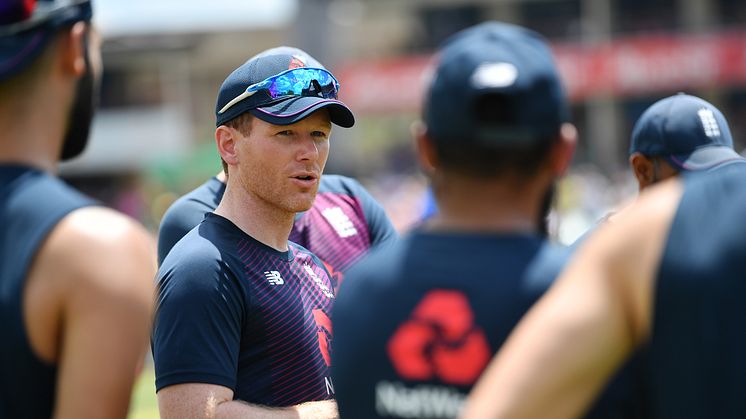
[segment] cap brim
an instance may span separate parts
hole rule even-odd
[[[331,122],[339,126],[346,128],[352,127],[355,121],[352,111],[343,103],[337,100],[317,97],[294,97],[283,101],[267,106],[250,110],[251,114],[264,121],[277,125],[287,125],[292,124],[301,120],[320,109],[325,108],[329,111]]]
[[[731,148],[726,146],[710,146],[706,147],[700,147],[690,154],[666,156],[666,160],[675,167],[679,168],[680,170],[691,171],[707,170],[726,163],[735,162],[746,162],[746,159]]]
[[[0,38],[0,81],[9,78],[23,70],[35,60],[39,55],[53,35],[52,31],[41,30],[37,30]]]

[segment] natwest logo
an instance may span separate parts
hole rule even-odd
[[[456,385],[472,385],[479,376],[491,357],[491,351],[483,331],[474,324],[474,316],[466,296],[462,292],[451,290],[433,290],[425,295],[413,311],[409,319],[399,326],[387,343],[387,352],[396,371],[402,378],[421,381],[437,379],[445,383]]]

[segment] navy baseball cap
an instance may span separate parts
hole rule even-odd
[[[3,0],[0,4],[0,81],[7,79],[17,74],[27,67],[39,56],[58,29],[71,25],[79,21],[90,21],[92,14],[91,4],[89,0]]]
[[[518,26],[496,22],[487,22],[461,31],[447,40],[437,56],[434,75],[426,95],[423,116],[431,137],[438,142],[469,141],[488,146],[514,146],[552,139],[558,135],[562,124],[570,120],[567,99],[551,52],[544,38],[536,32]],[[484,100],[491,98],[500,99],[496,101]]]
[[[725,117],[715,106],[700,98],[682,93],[657,101],[643,113],[634,126],[631,139],[630,154],[638,152],[646,156],[662,157],[673,166],[681,170],[705,170],[727,162],[744,160],[733,148],[733,142],[730,130]]]
[[[324,68],[319,62],[302,50],[290,47],[277,47],[265,51],[251,58],[231,73],[224,81],[219,91],[216,104],[216,126],[222,125],[248,111],[254,116],[267,122],[278,125],[287,125],[300,121],[319,109],[325,108],[329,111],[331,122],[342,127],[348,128],[354,125],[354,116],[350,109],[343,103],[335,98],[327,98],[320,96],[291,96],[270,100],[260,95],[250,96],[234,104],[230,104],[245,92],[248,87],[291,69],[300,68]]]

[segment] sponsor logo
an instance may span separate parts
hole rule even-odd
[[[358,234],[357,230],[349,218],[340,207],[337,206],[329,208],[322,211],[322,214],[333,227],[338,235],[342,238],[350,237]]]
[[[433,290],[426,294],[412,312],[409,319],[399,326],[387,343],[387,352],[394,368],[400,377],[410,380],[424,381],[436,379],[447,384],[458,385],[472,385],[479,376],[491,357],[492,353],[484,333],[474,322],[474,316],[466,296],[462,292],[451,290]]]
[[[466,396],[452,387],[445,386],[421,385],[409,388],[398,382],[381,381],[377,383],[375,390],[375,404],[378,415],[385,417],[420,418],[454,418],[460,415]]]
[[[321,290],[324,295],[328,298],[334,298],[334,294],[331,291],[328,285],[324,283],[324,282],[314,271],[312,267],[308,264],[304,264],[304,269],[314,282]]]
[[[331,364],[332,333],[332,322],[324,311],[320,309],[314,309],[312,312],[316,326],[319,348],[326,365],[330,368]]]
[[[279,271],[265,271],[264,274],[270,285],[273,286],[283,285],[285,283],[282,277],[281,276]]]

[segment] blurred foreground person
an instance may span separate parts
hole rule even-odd
[[[587,239],[570,265],[553,287],[525,317],[487,371],[470,397],[464,418],[574,418],[582,414],[617,368],[643,345],[649,360],[641,366],[646,384],[642,396],[648,403],[644,416],[654,418],[746,418],[746,361],[743,355],[746,350],[746,308],[746,268],[743,263],[746,256],[746,164],[739,158],[708,172],[669,180],[644,192],[635,203]],[[724,129],[718,124],[707,124],[707,130]]]
[[[0,10],[0,212],[0,330],[3,337],[0,354],[0,418],[124,418],[127,413],[133,381],[147,345],[153,302],[154,246],[147,232],[132,220],[86,198],[55,177],[58,161],[77,156],[85,148],[101,69],[99,39],[90,24],[92,11],[89,0],[23,1],[3,1]]]
[[[422,123],[415,130],[419,161],[430,179],[438,211],[396,245],[374,251],[349,271],[334,309],[333,373],[341,417],[358,419],[379,417],[436,418],[457,417],[468,391],[515,324],[554,279],[565,259],[565,252],[549,243],[542,232],[547,200],[555,182],[569,164],[577,137],[574,127],[568,123],[567,103],[550,50],[538,34],[516,26],[492,22],[467,29],[451,37],[437,55],[434,77],[427,91]]]

